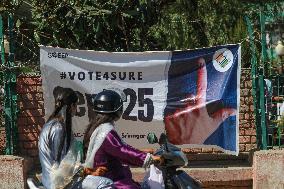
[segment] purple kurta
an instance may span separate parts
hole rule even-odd
[[[132,175],[130,169],[128,165],[143,167],[142,166],[146,158],[147,154],[132,147],[122,142],[119,136],[115,130],[111,130],[107,135],[104,141],[96,153],[94,160],[94,168],[101,166],[107,166],[108,172],[104,176],[108,178],[114,180],[115,188],[120,189],[137,189],[142,188],[132,180]]]

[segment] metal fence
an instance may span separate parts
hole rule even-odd
[[[252,71],[251,73],[253,86],[254,108],[257,136],[257,140],[258,148],[263,149],[276,148],[274,147],[281,148],[284,144],[284,107],[283,103],[284,97],[284,71],[283,66],[284,60],[284,56],[279,53],[279,48],[281,48],[281,41],[284,36],[284,11],[275,12],[271,6],[271,4],[259,4],[257,21],[252,22],[252,17],[248,16],[246,17],[246,21],[249,34],[250,46],[252,57],[251,61]],[[260,30],[260,40],[258,42],[255,34]],[[280,41],[278,45],[276,41]],[[260,44],[260,48],[256,47]],[[259,57],[257,51],[259,50]],[[284,52],[284,46],[283,48],[283,54]]]
[[[18,110],[17,105],[16,82],[16,74],[14,60],[14,51],[15,53],[14,44],[14,23],[12,14],[5,15],[7,18],[7,28],[4,28],[4,20],[0,14],[0,39],[1,43],[0,45],[1,49],[0,76],[1,84],[2,82],[1,91],[5,94],[2,94],[1,105],[3,109],[1,119],[1,125],[5,126],[6,139],[6,143],[5,154],[9,155],[16,154],[17,150],[18,133],[17,126],[17,114]]]

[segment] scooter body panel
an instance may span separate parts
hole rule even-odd
[[[178,170],[176,175],[173,176],[172,179],[176,185],[177,185],[178,189],[200,189],[201,187],[199,183],[191,177],[184,171],[180,170]]]
[[[156,167],[160,170],[163,177],[164,184],[164,188],[167,189],[200,189],[201,187],[199,183],[191,177],[185,172],[181,170],[176,170],[179,168],[187,165],[188,164],[188,160],[184,153],[181,150],[181,149],[172,144],[168,142],[167,137],[163,132],[160,137],[159,141],[160,147],[154,154],[154,155],[158,155],[164,158],[164,162],[163,165],[156,165]],[[153,135],[155,134],[150,134]]]

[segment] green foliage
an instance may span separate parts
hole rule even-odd
[[[2,12],[6,11],[12,12],[18,9],[22,2],[22,0],[1,0],[0,9],[0,13],[4,13]]]
[[[279,120],[277,120],[277,126],[282,128],[283,130],[284,126],[284,114],[281,115]],[[283,132],[282,131],[282,133],[283,133]]]
[[[39,44],[51,46],[57,46],[65,48],[116,51],[172,50],[189,49],[233,43],[242,43],[242,48],[243,66],[248,67],[250,58],[249,45],[247,39],[248,35],[246,26],[243,20],[245,15],[249,15],[252,19],[257,21],[260,8],[260,4],[253,4],[232,0],[119,0],[27,0],[23,1],[19,0],[17,5],[11,4],[12,0],[4,0],[4,4],[0,6],[0,10],[11,12],[15,15],[16,25],[16,60],[26,63],[22,66],[38,66],[39,58]],[[270,13],[279,12],[283,9],[283,5],[278,1],[270,4],[270,6],[265,6],[266,11]],[[256,34],[255,41],[259,40],[260,36]],[[256,42],[256,46],[260,49],[260,43]],[[260,33],[256,29],[255,34]]]
[[[251,55],[250,49],[250,45],[249,41],[247,28],[245,22],[243,18],[239,18],[235,26],[234,26],[229,34],[229,41],[231,41],[233,43],[241,43],[241,47],[242,63],[242,67],[249,67],[250,65],[250,60],[251,58],[250,53]]]
[[[221,1],[215,0],[209,2],[208,0],[193,0],[189,1],[183,0],[177,0],[177,1],[170,3],[163,7],[161,18],[160,22],[152,28],[152,32],[161,45],[163,49],[183,49],[194,48],[224,44],[229,42],[230,32],[235,25],[242,11],[242,5],[236,1],[232,0]]]
[[[44,45],[48,45],[72,48],[114,51],[139,51],[147,49],[148,42],[146,32],[151,25],[157,21],[158,9],[158,4],[153,1],[124,0],[110,1],[79,0],[75,1],[46,1],[36,0],[32,2],[34,6],[33,12],[33,16],[37,30],[34,35],[37,42]],[[43,33],[48,34],[48,36],[44,36]]]

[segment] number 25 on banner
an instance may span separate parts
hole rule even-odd
[[[134,121],[137,121],[137,119],[144,122],[150,122],[153,120],[154,112],[154,108],[153,101],[149,98],[145,97],[146,95],[148,96],[152,96],[153,94],[153,88],[138,88],[138,96],[136,92],[136,91],[130,88],[127,88],[123,90],[125,94],[127,102],[129,101],[128,105],[125,109],[122,116],[122,119]],[[76,116],[80,117],[85,116],[86,112],[86,108],[79,105],[85,105],[85,99],[83,94],[78,91],[76,91],[79,97],[78,108],[76,115]],[[88,113],[89,121],[93,116],[94,112],[92,106],[92,100],[96,94],[85,94],[86,99],[87,101]],[[136,104],[138,100],[138,107],[140,108],[137,113],[137,117],[136,115],[131,115],[131,114]],[[146,108],[146,113],[145,111]]]
[[[147,122],[151,122],[153,119],[154,112],[154,108],[153,101],[149,98],[145,98],[145,95],[153,95],[153,88],[138,88],[138,106],[143,108],[146,106],[147,111],[147,115],[145,115],[145,111],[143,110],[138,110],[138,118],[140,121]],[[137,98],[136,91],[130,88],[128,88],[123,90],[124,94],[125,93],[127,100],[129,95],[130,99],[130,101],[128,106],[126,108],[122,116],[123,119],[128,120],[137,121],[137,116],[130,116],[131,113],[136,104],[137,100]]]

